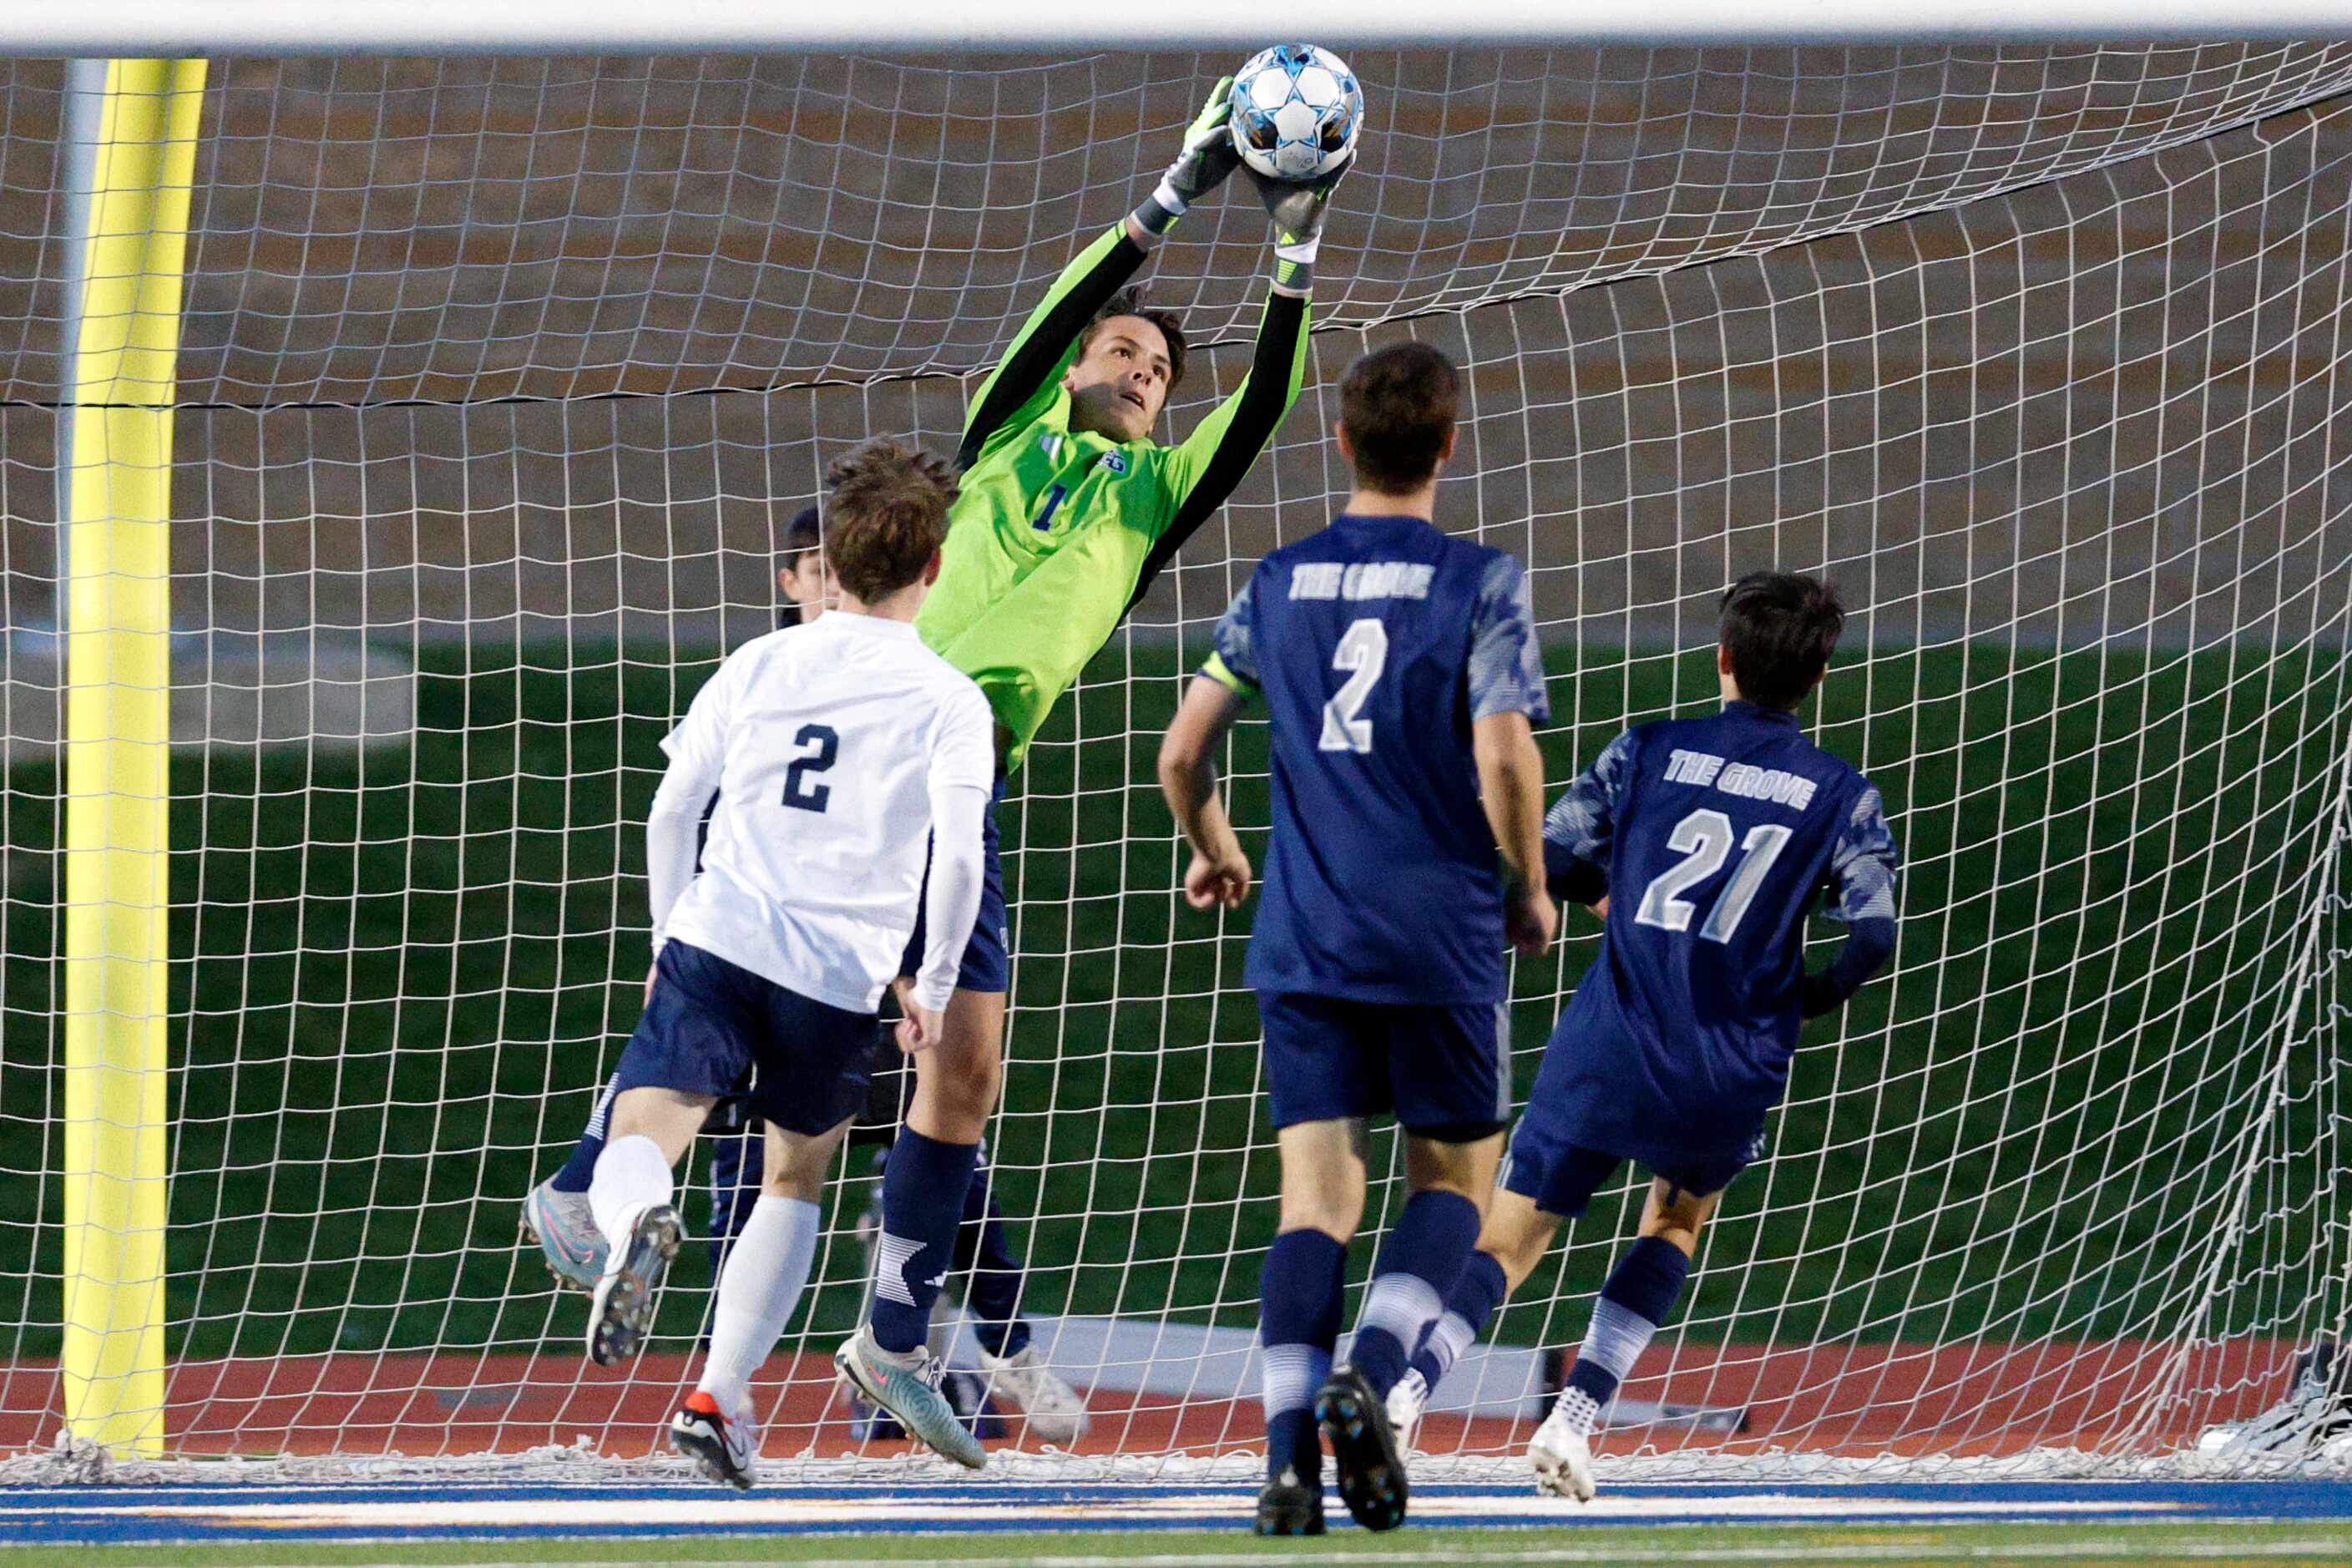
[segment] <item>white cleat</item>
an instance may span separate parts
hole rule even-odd
[[[1386,1413],[1399,1453],[1411,1453],[1432,1392],[1423,1373],[1410,1367],[1391,1391],[1386,1401]]]
[[[1084,1398],[1043,1359],[1033,1343],[1013,1356],[1001,1358],[981,1351],[979,1359],[994,1392],[1023,1413],[1031,1432],[1042,1441],[1066,1447],[1082,1438],[1090,1426],[1090,1415]]]
[[[753,1488],[761,1438],[755,1423],[740,1413],[731,1416],[720,1411],[713,1397],[698,1390],[690,1394],[671,1423],[669,1436],[673,1450],[693,1461],[704,1477],[743,1491]]]
[[[1572,1397],[1590,1406],[1591,1401],[1575,1389],[1566,1391],[1532,1439],[1528,1456],[1540,1493],[1572,1499],[1580,1503],[1590,1502],[1595,1494],[1589,1439],[1572,1425],[1566,1405]]]
[[[2323,1342],[2297,1356],[2293,1383],[2284,1399],[2251,1420],[2205,1428],[2197,1440],[2194,1451],[2205,1457],[2232,1461],[2308,1460],[2336,1462],[2352,1454],[2352,1360],[2333,1342]]]

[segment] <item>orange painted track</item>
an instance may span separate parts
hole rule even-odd
[[[2278,1396],[2296,1349],[2289,1341],[2247,1340],[2190,1349],[2137,1339],[2030,1344],[1653,1347],[1625,1387],[1625,1398],[1748,1407],[1750,1427],[1739,1437],[1632,1430],[1609,1444],[1717,1448],[1731,1454],[1779,1448],[1835,1454],[2000,1454],[2042,1446],[2143,1451],[2176,1447],[2205,1423],[2249,1415]],[[651,1354],[622,1372],[599,1369],[572,1355],[335,1355],[189,1363],[173,1369],[167,1395],[171,1447],[184,1454],[454,1455],[516,1451],[591,1436],[604,1453],[624,1457],[651,1450],[690,1380],[689,1357]],[[1102,1392],[1090,1396],[1094,1427],[1077,1451],[1095,1454],[1210,1454],[1256,1447],[1262,1434],[1255,1401]],[[773,1359],[755,1389],[770,1458],[898,1453],[904,1444],[858,1444],[826,1358]],[[0,1364],[0,1453],[47,1444],[59,1426],[58,1380],[53,1362]],[[1430,1453],[1507,1453],[1525,1442],[1540,1410],[1530,1398],[1525,1418],[1432,1416],[1418,1447]],[[1016,1419],[1008,1426],[1010,1446],[1037,1447]]]

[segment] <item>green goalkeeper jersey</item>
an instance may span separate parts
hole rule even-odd
[[[1231,493],[1297,398],[1304,377],[1307,302],[1280,293],[1270,296],[1251,369],[1242,384],[1180,445],[1165,447],[1147,439],[1123,443],[1070,428],[1071,396],[1060,384],[1086,326],[1139,266],[1145,254],[1115,227],[1071,261],[971,405],[959,456],[963,470],[942,553],[942,571],[915,621],[926,644],[980,685],[1008,738],[1004,764],[1016,768],[1047,713],[1174,552]]]

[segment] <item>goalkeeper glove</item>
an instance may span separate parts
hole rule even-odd
[[[1193,204],[1223,183],[1241,162],[1230,132],[1231,94],[1234,79],[1226,76],[1216,84],[1196,119],[1187,130],[1181,152],[1167,169],[1151,196],[1138,207],[1133,216],[1140,226],[1154,236],[1164,235]]]
[[[1319,249],[1320,232],[1332,191],[1354,163],[1352,151],[1345,160],[1312,181],[1294,182],[1269,179],[1252,168],[1248,174],[1274,224],[1276,246],[1275,282],[1277,288],[1301,294],[1311,289],[1314,264]]]

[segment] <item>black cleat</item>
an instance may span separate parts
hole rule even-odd
[[[1388,1422],[1383,1400],[1374,1394],[1367,1379],[1349,1363],[1335,1368],[1316,1395],[1313,1413],[1333,1449],[1339,1490],[1351,1516],[1363,1527],[1377,1531],[1394,1529],[1405,1521],[1408,1499],[1406,1474]]]
[[[1320,1536],[1326,1532],[1321,1488],[1303,1483],[1294,1469],[1285,1468],[1279,1477],[1267,1481],[1258,1496],[1254,1532],[1260,1537]]]

